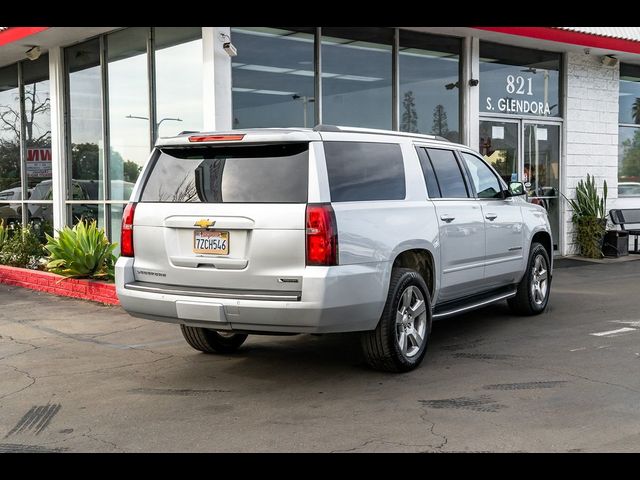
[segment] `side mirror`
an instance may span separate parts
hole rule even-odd
[[[526,193],[525,186],[526,185],[521,182],[510,182],[508,191],[508,195],[511,196],[519,196],[527,194]]]

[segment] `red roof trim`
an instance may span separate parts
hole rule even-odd
[[[0,31],[0,46],[2,46],[14,42],[23,38],[40,32],[50,27],[10,27],[5,30]]]
[[[592,34],[570,31],[549,27],[472,27],[477,29],[545,40],[594,48],[640,54],[640,42],[629,40],[609,37],[605,37]]]

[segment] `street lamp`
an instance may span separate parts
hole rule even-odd
[[[156,132],[158,131],[160,126],[163,121],[168,121],[166,120],[173,121],[177,121],[182,122],[183,120],[179,118],[165,117],[156,123]],[[149,118],[147,117],[131,115],[128,115],[124,118],[149,120]]]
[[[301,99],[302,97],[303,102],[304,112],[303,123],[305,129],[307,126],[307,104],[315,102],[315,98],[306,96],[301,96],[297,94],[295,94],[291,97],[295,100]]]

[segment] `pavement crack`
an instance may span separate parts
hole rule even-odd
[[[18,340],[11,336],[5,335],[0,335],[0,340],[8,340],[11,342],[21,345],[27,346],[32,348],[19,352],[10,354],[0,357],[0,360],[2,360],[19,355],[33,351],[42,348],[29,342]]]
[[[429,430],[432,435],[441,438],[442,442],[438,445],[434,447],[437,451],[441,451],[446,446],[448,442],[448,438],[443,434],[437,433],[434,431],[436,423],[426,418],[427,413],[426,412],[419,416],[424,423],[429,423],[430,425]]]
[[[82,434],[81,436],[87,438],[88,438],[106,445],[108,445],[120,452],[125,452],[125,450],[124,450],[119,447],[114,443],[97,437],[98,434],[92,433],[91,427],[87,427],[88,431],[88,432]]]
[[[143,325],[139,325],[135,327],[128,328],[124,328],[122,329],[104,333],[89,335],[87,336],[89,337],[93,339],[94,339],[98,337],[102,337],[120,333],[132,331],[143,327],[147,325],[144,324]]]
[[[75,372],[66,372],[40,376],[40,378],[47,378],[61,376],[65,376],[79,375],[104,372],[112,370],[130,367],[144,365],[148,365],[172,358],[175,356],[173,355],[165,355],[164,357],[156,359],[150,361],[138,362],[134,362],[126,364],[109,367],[102,367],[95,369],[86,370]]]
[[[13,369],[15,371],[24,375],[31,380],[31,383],[20,389],[15,391],[0,395],[0,399],[3,399],[7,397],[21,392],[33,386],[36,382],[36,378],[32,376],[27,372],[19,369],[19,368],[12,365],[4,364],[6,366]]]

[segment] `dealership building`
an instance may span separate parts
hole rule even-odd
[[[548,209],[556,255],[575,253],[571,213],[564,196],[572,199],[577,182],[592,173],[600,186],[606,180],[609,187],[609,208],[615,207],[619,196],[637,196],[640,209],[640,27],[27,27],[0,27],[0,218],[9,223],[35,222],[48,233],[77,222],[79,217],[96,218],[113,241],[119,241],[122,210],[156,139],[185,131],[226,130],[256,127],[311,127],[320,123],[435,134],[479,150],[505,180],[530,182],[529,199]]]

